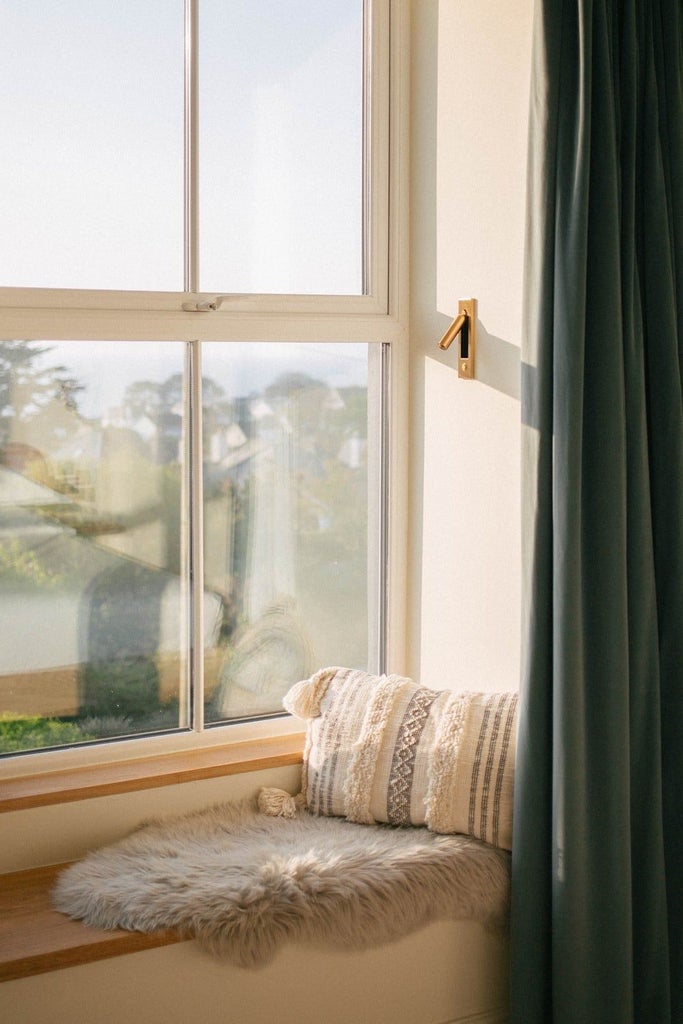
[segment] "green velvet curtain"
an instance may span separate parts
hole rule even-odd
[[[518,1024],[664,1024],[683,1019],[683,0],[537,0],[532,83],[523,402],[525,481],[525,644],[515,802],[512,932],[512,1022]]]

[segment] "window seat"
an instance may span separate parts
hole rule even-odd
[[[242,1024],[278,1019],[283,1024],[315,1024],[323,1018],[331,1024],[366,1021],[375,1024],[444,1024],[503,1024],[507,1019],[507,938],[490,933],[475,921],[439,921],[387,946],[354,952],[341,952],[286,945],[273,963],[256,972],[218,961],[172,930],[153,934],[93,929],[52,909],[50,894],[57,874],[73,861],[0,874],[0,981],[0,1016],[20,1024],[65,1020],[75,1024],[120,1024],[121,1019],[146,1020],[150,1024],[174,1024],[201,1017],[207,1024],[222,1024],[229,1004]],[[61,815],[84,804],[67,802],[54,809]],[[40,808],[2,816],[8,819],[49,810]],[[203,803],[203,789],[195,797]]]
[[[260,1024],[264,1020],[277,1020],[282,1024],[347,1024],[351,1021],[378,1024],[504,1024],[507,1020],[507,940],[490,934],[473,922],[438,922],[398,942],[377,949],[343,953],[287,946],[270,966],[255,972],[219,962],[171,932],[153,935],[124,932],[102,932],[73,921],[50,909],[49,894],[55,876],[63,864],[0,876],[0,981],[0,1017],[21,1024],[67,1020],[74,1024],[119,1024],[123,1020],[144,1020],[152,1024],[175,1024],[200,1018],[208,1024],[223,1024],[229,1006],[242,1024]]]
[[[67,865],[59,864],[0,875],[0,981],[8,981],[183,941],[182,937],[171,930],[152,934],[124,931],[106,931],[88,927],[52,909],[50,892],[56,876]]]
[[[54,905],[65,913],[53,909],[52,892],[57,877],[71,862],[0,875],[0,980],[8,981],[178,942],[190,931],[214,953],[245,967],[269,963],[287,942],[319,942],[348,950],[395,941],[446,915],[503,934],[510,874],[507,854],[465,836],[442,837],[425,830],[356,825],[337,818],[264,819],[251,801],[241,803],[217,805],[175,819],[152,822],[123,840],[74,865],[60,878]],[[119,925],[140,931],[118,930]]]

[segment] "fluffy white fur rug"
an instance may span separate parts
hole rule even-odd
[[[475,919],[491,930],[506,927],[509,884],[509,855],[468,837],[437,835],[422,828],[358,825],[336,818],[313,817],[303,810],[294,819],[274,818],[258,812],[255,801],[219,805],[184,817],[148,822],[121,842],[93,853],[61,873],[52,896],[57,909],[99,928],[120,928],[148,932],[171,927],[196,938],[216,955],[248,967],[267,964],[285,941],[319,942],[335,948],[358,949],[395,940],[437,918]]]

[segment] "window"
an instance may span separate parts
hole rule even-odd
[[[388,122],[395,117],[389,0],[296,0],[287,6],[264,0],[152,0],[28,2],[1,6],[4,136],[15,140],[0,173],[0,595],[5,636],[0,655],[0,754],[30,751],[136,737],[136,754],[147,744],[212,742],[229,725],[278,717],[287,686],[324,663],[382,669],[389,637],[388,573],[396,570],[397,529],[389,489],[396,495],[397,445],[389,449],[391,414],[399,399],[404,327],[397,313],[398,238],[397,159]]]

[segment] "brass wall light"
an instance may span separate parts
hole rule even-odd
[[[476,338],[476,321],[477,299],[466,299],[459,302],[458,314],[449,327],[439,342],[439,347],[444,351],[448,349],[456,337],[460,336],[458,358],[458,377],[466,379],[474,379]]]

